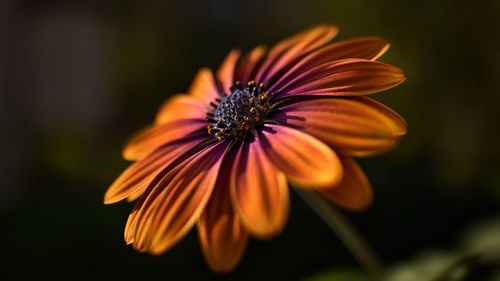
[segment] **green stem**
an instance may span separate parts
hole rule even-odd
[[[373,252],[354,228],[340,212],[331,204],[318,194],[315,192],[296,188],[295,190],[312,209],[330,228],[340,239],[349,250],[363,268],[374,277],[379,278],[381,273],[381,263]]]

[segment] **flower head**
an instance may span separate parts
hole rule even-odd
[[[139,251],[160,254],[172,247],[196,224],[205,259],[212,270],[222,272],[230,271],[240,261],[250,235],[264,240],[277,235],[284,229],[289,209],[289,192],[287,180],[297,187],[315,190],[338,205],[351,210],[362,210],[372,203],[372,189],[364,173],[353,157],[369,156],[392,148],[406,131],[406,123],[397,113],[365,95],[392,88],[405,80],[405,74],[398,68],[374,61],[388,49],[389,44],[381,38],[369,37],[345,41],[318,48],[336,36],[337,28],[327,25],[312,28],[279,43],[268,51],[260,45],[242,58],[239,50],[232,50],[217,71],[215,78],[209,69],[203,68],[197,74],[188,93],[173,96],[160,107],[154,123],[132,137],[124,148],[123,155],[125,159],[136,161],[118,177],[105,194],[104,203],[109,204],[125,199],[129,201],[138,200],[128,219],[125,231],[125,241]]]

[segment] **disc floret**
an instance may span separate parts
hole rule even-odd
[[[231,93],[222,99],[216,99],[217,104],[213,102],[211,104],[215,109],[207,113],[206,121],[210,123],[207,127],[207,132],[219,140],[228,139],[244,140],[249,134],[255,134],[255,129],[266,122],[266,116],[272,109],[269,99],[274,93],[267,93],[265,85],[262,83],[258,85],[253,81],[249,81],[245,87],[239,82],[236,82],[234,86],[230,88]]]

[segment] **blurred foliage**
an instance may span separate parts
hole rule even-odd
[[[351,270],[343,269],[334,269],[317,274],[308,278],[303,279],[303,281],[367,281],[371,279],[364,273],[358,270],[350,269]]]
[[[500,275],[500,216],[472,226],[464,232],[461,243],[457,249],[449,251],[441,250],[428,250],[420,254],[414,259],[410,261],[402,263],[391,268],[384,280],[389,281],[448,281],[471,280],[494,280]]]
[[[379,279],[385,281],[450,281],[475,280],[496,281],[500,275],[500,216],[469,227],[463,234],[459,247],[453,250],[425,250],[420,253],[414,258],[404,262],[400,262],[393,265],[389,265],[383,278]],[[366,280],[374,280],[360,270],[352,270],[333,269],[310,276],[303,281],[318,281],[355,280],[359,281]]]
[[[464,256],[438,251],[430,251],[421,254],[418,257],[411,261],[392,268],[384,280],[391,281],[455,281],[464,280],[467,275],[469,268],[477,261],[478,257],[476,256]]]
[[[483,256],[487,259],[498,260],[496,261],[500,262],[500,217],[496,217],[495,219],[487,220],[477,225],[475,225],[470,229],[463,235],[462,242],[463,246],[462,251],[472,254],[479,254]]]

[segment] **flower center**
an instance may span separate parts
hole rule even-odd
[[[255,135],[255,128],[260,125],[264,124],[266,115],[271,111],[271,106],[269,102],[269,95],[266,93],[264,84],[256,85],[255,81],[250,81],[245,88],[238,81],[231,89],[231,94],[222,99],[215,99],[220,104],[210,103],[216,110],[207,113],[206,121],[210,123],[207,127],[208,133],[214,135],[218,140],[229,139],[244,140],[250,133]]]

